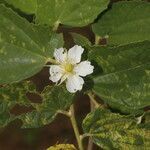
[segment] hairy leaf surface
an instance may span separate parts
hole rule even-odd
[[[120,114],[111,113],[110,111],[101,109],[96,109],[96,110],[87,115],[83,122],[83,127],[84,131],[86,134],[90,134],[93,140],[93,142],[99,146],[104,149],[110,150],[114,149],[118,150],[120,149],[124,150],[128,149],[137,150],[145,150],[149,148],[150,144],[149,145],[150,135],[150,130],[149,130],[143,125],[137,125],[134,119],[129,117],[118,115]]]
[[[38,26],[31,24],[27,21],[19,16],[10,9],[6,8],[4,5],[0,5],[0,60],[0,84],[13,82],[22,80],[32,76],[41,70],[48,60],[49,58],[53,56],[54,47],[55,48],[62,46],[63,42],[62,43],[63,39],[62,35],[56,35],[56,33],[52,33],[50,29],[46,27]]]
[[[52,26],[56,25],[60,23],[66,25],[78,27],[76,26],[84,26],[94,21],[94,20],[98,15],[99,14],[106,9],[109,2],[109,0],[48,0],[44,1],[40,0],[37,0],[38,4],[37,9],[37,17],[36,19],[38,23],[43,24],[47,24]]]
[[[23,113],[20,117],[19,115],[19,119],[21,119],[23,123],[23,128],[35,128],[40,127],[44,125],[48,124],[54,120],[56,116],[59,111],[67,109],[72,104],[74,95],[69,93],[65,88],[56,86],[54,87],[49,86],[45,88],[45,90],[39,95],[41,96],[43,100],[41,104],[34,105],[35,110],[34,110],[31,112],[24,114]]]
[[[149,99],[150,95],[149,91],[150,91],[150,50],[149,52],[150,46],[150,42],[143,42],[139,43],[131,44],[124,46],[117,47],[115,48],[103,47],[99,47],[99,46],[91,48],[94,51],[90,51],[89,57],[94,61],[100,66],[102,67],[104,73],[95,77],[94,78],[94,92],[103,99],[103,100],[114,108],[116,108],[126,113],[133,113],[145,107],[150,105],[150,101]]]
[[[120,1],[122,2],[115,3],[113,4],[112,9],[106,12],[100,19],[97,23],[93,25],[93,32],[101,37],[106,37],[109,45],[122,45],[130,43],[143,41],[146,40],[150,40],[150,33],[149,35],[150,29],[150,3],[143,1]]]
[[[3,127],[7,125],[7,124],[15,119],[15,116],[10,113],[11,109],[17,104],[23,106],[31,106],[31,100],[30,102],[26,95],[28,92],[32,93],[36,93],[36,89],[33,83],[32,83],[28,81],[23,81],[25,82],[10,84],[12,85],[6,85],[2,87],[0,87],[0,119],[0,127]]]

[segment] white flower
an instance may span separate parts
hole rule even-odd
[[[50,74],[50,80],[57,83],[60,81],[59,85],[60,84],[64,81],[66,80],[66,86],[67,90],[71,93],[75,93],[77,91],[82,89],[84,82],[83,78],[81,77],[84,77],[92,73],[94,68],[89,61],[84,61],[80,62],[81,60],[81,56],[84,50],[81,46],[76,45],[70,49],[69,50],[68,52],[64,49],[63,48],[55,49],[54,54],[55,59],[57,63],[57,65],[51,65],[50,68],[49,72]]]

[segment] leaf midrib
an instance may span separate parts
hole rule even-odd
[[[39,48],[39,51],[41,49],[37,43],[31,38],[32,37],[28,35],[23,29],[24,28],[21,28],[17,25],[9,18],[4,15],[0,15],[3,17],[9,21],[7,22],[10,22],[24,34],[28,39],[33,41],[35,45]],[[32,26],[30,25],[29,25],[30,27]],[[21,19],[22,19],[22,18],[21,17]],[[32,30],[32,29],[31,28],[31,30]]]

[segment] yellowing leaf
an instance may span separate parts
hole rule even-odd
[[[49,148],[46,150],[78,150],[73,146],[75,145],[69,144],[58,144],[60,145],[56,145]]]

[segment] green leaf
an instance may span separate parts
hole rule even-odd
[[[34,105],[35,109],[34,111],[24,114],[23,113],[20,117],[19,115],[19,119],[21,119],[23,123],[22,127],[25,128],[35,128],[48,124],[54,120],[58,112],[59,111],[67,109],[72,104],[74,95],[69,93],[65,88],[56,86],[55,87],[47,86],[43,92],[42,92],[40,96],[41,96],[43,100],[41,104]]]
[[[29,100],[28,99],[26,95],[28,92],[32,93],[36,93],[36,88],[34,84],[32,82],[28,81],[23,81],[25,82],[16,83],[8,85],[6,85],[0,88],[0,113],[4,111],[9,108],[10,109],[17,104],[21,105],[25,105],[26,106],[31,105],[31,101]]]
[[[106,9],[109,2],[109,0],[54,0],[47,0],[45,1],[37,0],[38,4],[37,9],[37,17],[36,19],[38,23],[43,24],[47,24],[51,26],[56,26],[60,23],[66,25],[77,27],[88,25],[88,24],[93,22],[94,20],[98,15],[99,14]]]
[[[93,26],[93,30],[95,34],[101,36],[101,37],[105,37],[106,35],[108,41],[107,41],[109,45],[122,45],[130,43],[143,41],[146,40],[150,40],[150,33],[149,35],[150,27],[150,3],[143,1],[123,1],[113,4],[112,9],[106,12],[98,22],[99,23],[94,24]]]
[[[82,46],[91,46],[91,42],[89,41],[90,40],[86,38],[86,37],[76,33],[71,33],[71,34],[73,38],[75,43]]]
[[[73,146],[75,145],[69,144],[61,144],[53,146],[52,146],[46,150],[78,150]]]
[[[144,42],[140,43],[130,44],[128,45],[114,48],[102,47],[96,47],[90,48],[94,51],[90,51],[89,58],[94,61],[103,68],[104,73],[95,77],[94,78],[94,87],[93,91],[107,103],[114,108],[118,109],[125,113],[134,113],[143,108],[150,105],[149,96],[150,98],[150,92],[149,94],[150,88],[150,50],[149,52],[150,46],[150,42]]]
[[[37,4],[37,0],[4,0],[9,4],[14,6],[14,7],[19,9],[24,12],[28,14],[35,14],[36,12]]]
[[[0,4],[3,3],[4,5],[5,1],[6,0],[0,0]]]
[[[124,150],[128,149],[131,150],[145,150],[149,148],[150,144],[149,145],[150,137],[150,130],[149,130],[143,126],[139,125],[136,124],[134,119],[128,117],[122,116],[118,114],[112,113],[110,111],[101,109],[98,109],[87,115],[83,122],[83,126],[84,132],[92,137],[94,143],[104,149],[110,150],[114,149],[119,150],[119,149]]]
[[[4,127],[5,126],[10,122],[14,120],[15,118],[11,113],[10,115],[10,110],[17,104],[24,106],[31,106],[31,100],[30,102],[26,95],[28,92],[32,93],[36,93],[35,87],[34,84],[28,81],[25,81],[21,83],[15,83],[10,85],[6,85],[0,88],[0,127]]]
[[[58,113],[62,110],[65,110],[70,107],[73,102],[74,98],[74,94],[70,94],[64,87],[60,86],[60,87],[56,86],[52,87],[48,86],[44,89],[42,93],[38,93],[34,84],[28,81],[23,81],[25,82],[10,84],[12,85],[7,85],[0,88],[0,127],[4,127],[5,126],[10,122],[16,119],[21,119],[23,123],[22,128],[35,128],[43,126],[53,121]],[[14,115],[10,113],[10,112],[15,105],[30,107],[34,108],[29,111],[31,112],[23,113],[18,115]],[[42,103],[34,103],[28,99],[27,94],[28,93],[35,94],[39,95],[42,99]]]
[[[54,46],[59,46],[63,43],[61,39],[62,39],[62,35],[54,35],[57,33],[52,33],[50,29],[46,27],[38,26],[31,24],[27,21],[19,16],[10,9],[9,9],[2,5],[0,5],[0,59],[0,82],[1,84],[13,82],[22,80],[32,76],[41,70],[48,60],[48,59],[52,57],[52,54],[54,50]]]

